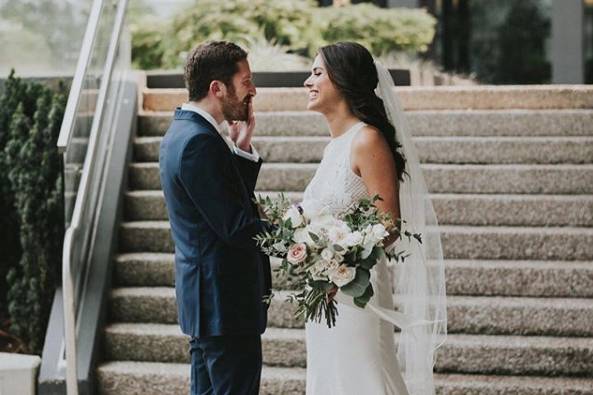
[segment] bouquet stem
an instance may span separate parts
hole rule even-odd
[[[314,288],[308,292],[304,298],[299,300],[299,304],[297,310],[296,315],[315,322],[321,322],[324,317],[329,328],[335,326],[336,320],[338,313],[337,304],[333,297],[330,297],[326,291]]]

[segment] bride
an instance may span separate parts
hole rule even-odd
[[[393,91],[393,82],[388,72],[375,62],[367,49],[357,43],[343,42],[321,48],[313,63],[311,76],[303,83],[309,92],[308,109],[324,114],[332,136],[316,173],[304,192],[304,201],[315,200],[335,214],[362,198],[378,195],[383,199],[376,203],[379,209],[407,222],[408,229],[423,234],[422,245],[388,237],[389,247],[408,251],[412,254],[391,273],[386,261],[379,262],[372,270],[372,281],[375,294],[365,309],[358,308],[340,293],[328,295],[337,301],[339,314],[334,328],[329,329],[325,323],[306,322],[307,357],[307,395],[357,395],[362,394],[431,395],[435,392],[433,380],[434,352],[443,343],[446,333],[446,307],[442,251],[436,219],[412,141],[406,130],[403,113]],[[394,324],[400,331],[396,347]]]

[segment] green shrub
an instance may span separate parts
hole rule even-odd
[[[249,54],[249,59],[251,70],[256,71],[301,71],[310,69],[311,61],[309,58],[292,53],[288,53],[286,48],[279,45],[275,45],[262,38],[253,38],[245,44]]]
[[[10,197],[11,207],[3,207],[1,218],[13,212],[17,226],[7,232],[18,237],[20,256],[17,263],[11,266],[6,277],[8,314],[11,322],[11,332],[26,342],[28,352],[40,354],[55,287],[60,280],[60,272],[64,226],[62,169],[61,160],[56,145],[66,101],[63,87],[56,93],[37,83],[24,82],[10,74],[1,102],[10,103],[14,110],[4,111],[0,120],[9,128],[3,130],[2,168],[0,172],[8,175],[3,193]]]
[[[382,9],[370,4],[357,4],[350,6],[335,8],[320,8],[318,18],[322,26],[322,35],[324,40],[328,42],[345,41],[356,41],[366,46],[374,55],[379,56],[393,51],[422,52],[426,51],[434,36],[436,19],[423,9]]]
[[[15,210],[12,189],[8,176],[8,165],[4,149],[9,140],[11,134],[10,125],[12,121],[12,117],[20,103],[24,102],[30,95],[27,94],[27,85],[19,79],[14,77],[14,72],[11,72],[3,87],[2,94],[0,98],[0,227],[3,231],[3,235],[0,239],[0,250],[3,254],[0,258],[0,300],[0,319],[7,316],[6,288],[6,276],[9,269],[16,266],[21,254],[19,238],[19,222]]]
[[[133,26],[133,45],[134,65],[146,68],[176,68],[184,65],[186,53],[197,44],[204,41],[226,39],[245,45],[252,39],[259,40],[263,39],[286,48],[290,52],[307,55],[312,54],[320,43],[320,34],[311,23],[315,6],[314,0],[280,0],[276,1],[262,0],[236,0],[232,1],[202,0],[198,4],[175,17],[169,26],[156,26],[148,21],[144,21]]]
[[[163,42],[167,37],[165,33],[166,29],[166,24],[155,22],[151,19],[144,19],[143,23],[134,24],[130,24],[130,29],[132,36],[132,60],[133,66],[139,69],[151,69],[163,67],[165,51],[165,46]]]
[[[133,36],[133,60],[135,66],[146,69],[161,68],[180,68],[184,63],[187,52],[198,43],[208,40],[231,40],[249,48],[252,42],[268,42],[271,47],[282,47],[286,53],[312,58],[319,47],[328,43],[347,40],[358,41],[365,45],[376,55],[397,51],[423,52],[433,39],[436,20],[424,10],[396,9],[385,9],[367,4],[362,4],[338,8],[319,8],[314,0],[234,0],[230,1],[202,0],[193,7],[185,10],[168,24],[160,24],[152,18],[134,22],[132,26]]]

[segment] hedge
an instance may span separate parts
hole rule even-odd
[[[56,93],[39,83],[25,81],[15,77],[13,71],[9,76],[0,99],[0,180],[2,201],[0,208],[0,226],[6,236],[0,239],[4,251],[1,277],[0,281],[4,281],[0,294],[3,306],[7,306],[11,334],[20,338],[26,346],[26,352],[40,354],[54,292],[60,280],[60,273],[64,225],[62,160],[56,145],[66,102],[66,93],[62,84]]]

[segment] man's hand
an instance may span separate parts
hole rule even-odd
[[[248,118],[246,122],[242,121],[236,121],[229,123],[229,136],[238,148],[246,152],[251,153],[251,142],[253,135],[255,127],[255,119],[253,109],[253,99],[251,98],[248,105]]]

